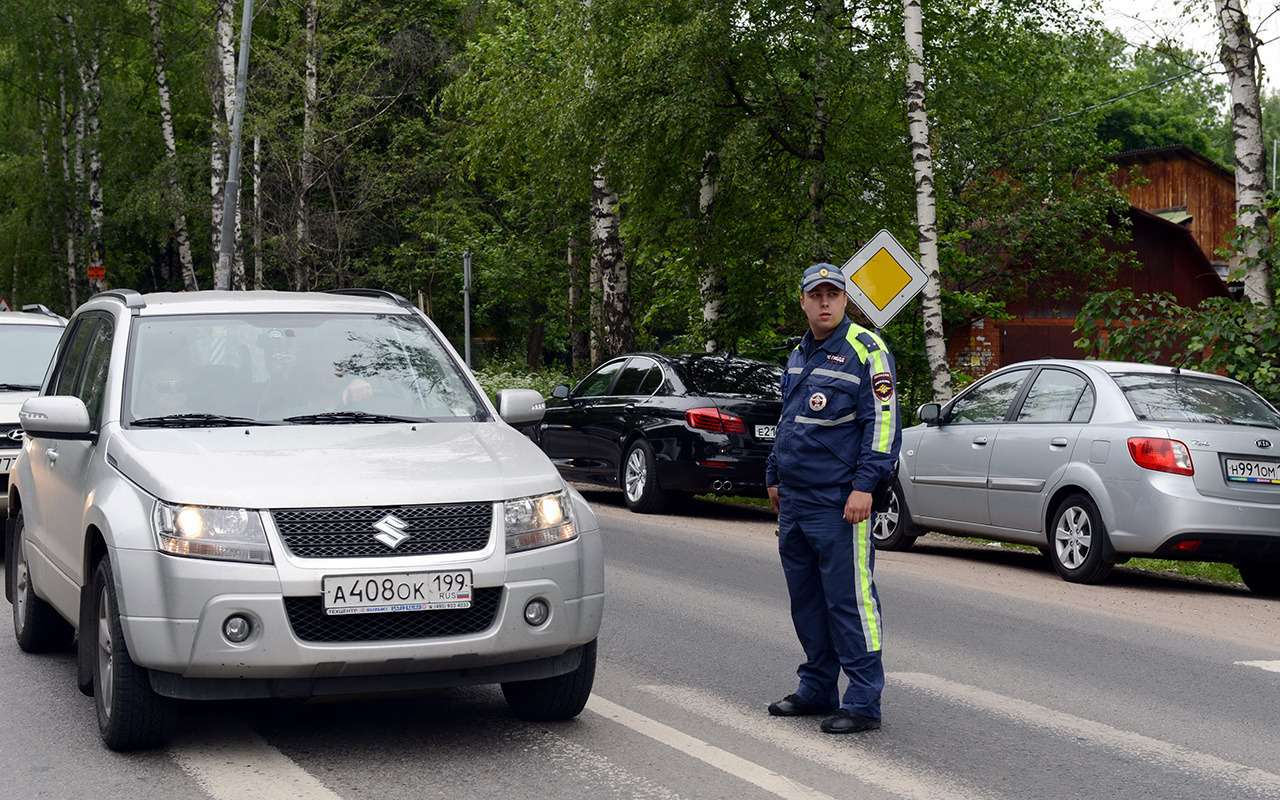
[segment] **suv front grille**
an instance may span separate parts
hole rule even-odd
[[[493,509],[492,503],[479,503],[385,507],[283,509],[270,512],[288,552],[300,558],[334,558],[402,556],[461,553],[482,550],[489,541]],[[392,548],[377,539],[380,529],[373,527],[389,515],[393,515],[406,525],[400,530],[408,537],[398,547]]]
[[[501,600],[502,587],[474,588],[471,608],[330,616],[325,614],[322,596],[284,597],[289,622],[296,637],[305,642],[361,642],[435,638],[479,633],[493,625]]]

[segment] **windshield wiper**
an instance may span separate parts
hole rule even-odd
[[[148,417],[133,420],[130,425],[141,427],[235,427],[249,425],[261,426],[275,424],[270,422],[244,417],[222,415],[206,413],[177,413],[167,415]]]
[[[431,421],[426,419],[355,411],[332,411],[326,412],[285,417],[283,421],[288,423],[307,424],[348,424],[371,423],[415,423]]]
[[[0,391],[39,391],[41,387],[38,385],[34,385],[11,383],[0,383]]]

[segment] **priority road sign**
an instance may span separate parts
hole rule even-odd
[[[927,274],[888,230],[882,230],[869,241],[842,267],[848,296],[877,328],[882,328],[924,288]]]

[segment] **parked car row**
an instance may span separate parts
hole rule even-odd
[[[1043,551],[1064,580],[1100,583],[1115,564],[1140,556],[1237,564],[1246,585],[1259,594],[1280,596],[1280,414],[1266,400],[1238,382],[1216,375],[1133,363],[1045,360],[1012,365],[986,376],[945,405],[927,404],[918,411],[922,423],[905,431],[898,476],[887,512],[877,516],[873,530],[879,549],[905,550],[925,531],[940,531],[1034,545]],[[559,386],[535,438],[566,478],[620,487],[631,510],[650,513],[665,508],[673,498],[695,493],[762,494],[765,463],[780,414],[779,367],[749,359],[696,355],[674,357],[640,353],[608,361],[573,387]]]

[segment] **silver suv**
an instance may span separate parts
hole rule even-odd
[[[159,744],[173,719],[173,698],[207,700],[336,695],[498,682],[515,714],[527,719],[566,719],[580,713],[591,691],[603,604],[603,558],[597,518],[533,443],[510,426],[539,421],[544,401],[535,391],[500,392],[495,408],[433,323],[402,299],[388,293],[350,289],[338,294],[238,293],[152,294],[117,291],[97,295],[77,311],[41,392],[20,411],[27,438],[9,490],[7,581],[18,644],[27,653],[68,646],[78,631],[78,684],[94,700],[105,745],[117,751]]]
[[[0,517],[6,513],[9,474],[15,464],[22,446],[23,434],[18,417],[19,407],[38,392],[65,325],[65,320],[42,306],[25,306],[23,312],[0,312]]]

